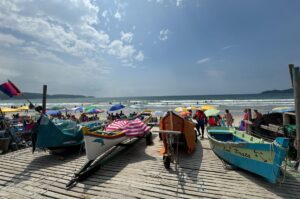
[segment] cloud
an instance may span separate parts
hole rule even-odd
[[[122,16],[120,12],[118,11],[117,11],[114,16],[116,19],[120,21],[122,18]]]
[[[201,59],[196,62],[198,64],[203,64],[211,61],[211,58],[208,57],[206,58]]]
[[[125,34],[122,30],[121,35],[121,40],[125,42],[131,43],[131,42],[133,38],[133,33],[130,32],[126,33]]]
[[[98,16],[106,17],[105,22],[107,22],[108,16],[115,17],[109,10],[100,11],[99,7],[93,1],[87,0],[42,1],[36,0],[27,1],[23,0],[1,0],[0,3],[0,72],[4,78],[17,77],[17,82],[21,82],[25,86],[31,86],[36,87],[31,82],[38,84],[45,82],[52,82],[55,88],[60,89],[61,85],[65,85],[65,90],[73,90],[86,87],[82,82],[88,82],[91,80],[99,85],[103,83],[105,75],[95,76],[95,74],[109,74],[111,68],[106,59],[111,60],[107,57],[114,56],[118,61],[126,60],[128,64],[134,65],[135,62],[143,61],[145,55],[137,47],[131,44],[134,34],[130,32],[126,33],[122,32],[120,38],[112,37],[105,31],[101,29],[104,25],[100,23]],[[122,17],[124,14],[121,10],[116,12]],[[92,86],[88,89],[95,89],[97,86]],[[81,81],[77,81],[80,76]]]
[[[168,29],[162,29],[161,31],[160,29],[159,36],[159,40],[160,40],[164,41],[168,39],[169,31]]]
[[[15,37],[12,35],[8,34],[4,34],[0,33],[0,45],[10,46],[13,45],[20,45],[24,43],[25,41],[21,39],[19,39]]]
[[[139,52],[135,57],[135,59],[139,61],[143,61],[144,59],[144,55],[140,50]]]
[[[183,0],[176,0],[176,5],[177,7],[182,6]]]
[[[227,45],[229,46],[222,47],[221,50],[225,50],[229,49],[233,47],[232,45]]]

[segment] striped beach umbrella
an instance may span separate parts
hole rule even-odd
[[[106,127],[106,131],[111,131],[124,130],[124,129],[128,122],[128,120],[116,120],[114,121]]]
[[[148,126],[139,119],[138,118],[133,120],[128,121],[128,122],[124,128],[123,132],[127,135],[125,136],[143,136],[152,128]]]

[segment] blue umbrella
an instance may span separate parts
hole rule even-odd
[[[89,110],[85,113],[91,114],[95,114],[102,113],[105,111],[103,110],[101,110],[99,109],[94,108]]]
[[[84,110],[84,109],[81,105],[81,107],[78,107],[74,109],[74,112],[78,112],[76,111],[83,112]]]
[[[48,115],[57,115],[61,114],[61,111],[57,110],[47,110],[46,113]]]
[[[109,111],[115,111],[125,108],[125,106],[121,104],[115,104],[117,105],[112,105],[114,106],[110,107]]]

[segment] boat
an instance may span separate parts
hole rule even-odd
[[[87,127],[83,127],[83,133],[85,144],[86,153],[87,161],[78,172],[75,173],[74,176],[66,186],[67,188],[74,184],[74,183],[84,179],[99,168],[103,160],[109,156],[112,152],[120,146],[129,146],[128,143],[132,143],[140,138],[146,138],[146,144],[148,145],[152,143],[152,138],[151,127],[146,125],[144,121],[148,121],[148,119],[143,118],[143,120],[137,118],[130,120],[122,119],[114,121],[110,124],[104,129],[99,129],[95,131],[90,131]]]
[[[256,174],[263,177],[268,181],[272,183],[276,183],[280,175],[280,169],[283,162],[286,156],[289,144],[289,139],[282,137],[278,137],[272,142],[268,142],[262,139],[257,138],[246,133],[242,131],[239,131],[233,128],[225,127],[208,127],[207,129],[210,145],[215,154],[226,162],[232,165]]]
[[[94,131],[88,130],[90,129],[83,127],[84,142],[85,140],[86,155],[88,160],[94,160],[100,156],[104,153],[109,149],[131,138],[135,137],[139,137],[139,138],[147,136],[150,130],[150,128],[138,118],[131,120],[118,120],[109,125],[105,130],[101,129]],[[123,129],[126,128],[127,130]]]
[[[102,122],[98,121],[88,122],[78,124],[74,121],[70,120],[50,119],[45,115],[42,114],[38,121],[36,126],[33,131],[32,139],[32,143],[33,151],[37,148],[53,150],[61,149],[65,149],[75,147],[81,147],[84,142],[83,137],[82,128],[84,127],[94,129],[100,128]]]

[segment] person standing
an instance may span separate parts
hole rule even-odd
[[[223,117],[226,121],[226,125],[229,127],[232,127],[232,125],[234,121],[232,114],[230,113],[228,109],[227,110],[226,108],[225,113]]]
[[[200,136],[200,128],[201,130],[201,138],[204,138],[204,134],[205,126],[207,119],[203,111],[199,110],[198,110],[195,115],[194,118],[195,120],[196,118],[197,123],[196,128],[199,133],[198,136]]]

